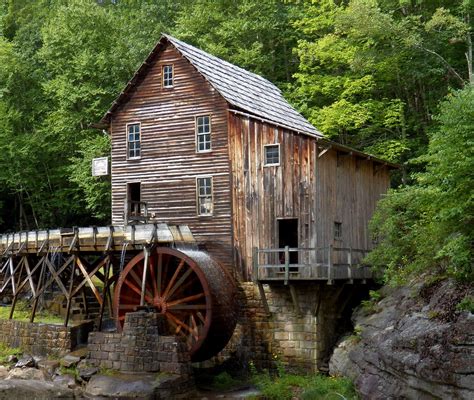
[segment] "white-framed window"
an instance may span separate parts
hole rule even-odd
[[[164,65],[162,68],[162,76],[163,78],[162,83],[164,88],[168,88],[173,87],[174,72],[173,71],[173,65]]]
[[[264,166],[276,166],[280,165],[280,144],[267,144],[269,145],[264,145]]]
[[[197,202],[197,214],[201,216],[212,215],[213,211],[213,178],[210,176],[206,176],[202,177],[197,177],[196,180]]]
[[[206,152],[211,151],[211,118],[208,114],[204,116],[197,116],[195,124],[196,126],[196,152]]]
[[[337,240],[342,240],[342,223],[340,222],[335,221],[334,224],[334,239]]]
[[[140,123],[131,123],[127,125],[127,159],[137,159],[141,157],[141,128]]]

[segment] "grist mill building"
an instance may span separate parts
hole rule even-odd
[[[355,288],[371,277],[369,269],[356,267],[372,244],[368,229],[368,222],[380,197],[389,188],[389,170],[394,166],[382,160],[329,141],[285,100],[277,87],[262,77],[231,64],[170,36],[164,35],[100,122],[106,125],[112,140],[111,168],[112,174],[112,218],[114,224],[132,223],[141,220],[160,221],[175,225],[187,225],[202,249],[234,275],[239,282],[257,282],[259,303],[271,314],[275,295],[288,302],[299,316],[309,307],[313,317],[325,294],[338,314],[342,313],[340,301],[351,297]],[[313,346],[281,348],[297,358],[299,353],[317,359]],[[315,326],[305,326],[295,337],[310,339],[325,345],[313,332]],[[292,339],[287,331],[272,327],[278,342]],[[253,284],[243,284],[247,292],[253,290]],[[335,283],[328,291],[327,283]],[[265,290],[262,283],[271,283]]]
[[[230,357],[268,367],[276,356],[290,366],[312,370],[324,369],[338,335],[350,328],[350,311],[367,293],[372,281],[371,269],[363,264],[363,258],[373,245],[368,230],[368,223],[378,201],[389,187],[389,172],[395,165],[328,140],[286,102],[278,88],[265,79],[164,34],[100,122],[111,136],[112,226],[48,230],[1,235],[0,292],[13,295],[12,318],[17,298],[26,290],[31,293],[33,323],[39,299],[56,285],[65,297],[65,327],[78,295],[87,300],[84,290],[89,287],[99,307],[98,331],[105,315],[115,319],[118,332],[123,329],[126,314],[144,307],[162,315],[161,334],[183,337],[192,361],[220,360]]]

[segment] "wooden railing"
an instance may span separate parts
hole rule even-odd
[[[254,247],[253,254],[253,276],[256,281],[282,281],[287,285],[289,281],[298,280],[325,280],[331,283],[335,280],[364,280],[372,278],[372,270],[361,263],[370,250],[330,246],[325,247],[305,248],[291,248],[287,246],[283,248],[259,249]]]
[[[129,201],[128,203],[126,221],[129,222],[148,222],[148,207],[146,202],[138,201]]]

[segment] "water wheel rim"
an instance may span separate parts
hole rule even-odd
[[[159,247],[152,250],[149,260],[149,271],[152,270],[150,266],[153,261],[153,256],[159,257],[162,256],[174,257],[182,262],[192,270],[199,281],[204,294],[202,297],[205,301],[205,315],[200,326],[197,339],[192,335],[195,340],[191,340],[191,345],[188,344],[191,356],[199,350],[206,338],[211,327],[212,315],[212,300],[211,291],[205,275],[196,262],[192,258],[180,251],[175,249],[163,247]],[[118,331],[122,330],[124,318],[126,311],[121,310],[121,293],[128,276],[134,268],[144,263],[145,255],[141,252],[132,258],[128,263],[118,278],[114,294],[113,307],[116,320],[116,324]],[[165,312],[162,312],[169,322],[171,313],[165,307]],[[150,305],[149,296],[146,297],[145,305]],[[149,279],[150,274],[148,273],[146,278]],[[152,303],[151,307],[155,307]]]

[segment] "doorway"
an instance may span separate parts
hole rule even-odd
[[[291,248],[298,248],[298,219],[278,219],[278,228],[279,248],[283,248],[288,245]],[[290,264],[298,264],[298,252],[290,252]],[[284,254],[283,256],[283,264],[284,262]]]
[[[135,182],[133,183],[128,183],[127,194],[128,203],[129,217],[135,217],[141,215],[141,182]]]

